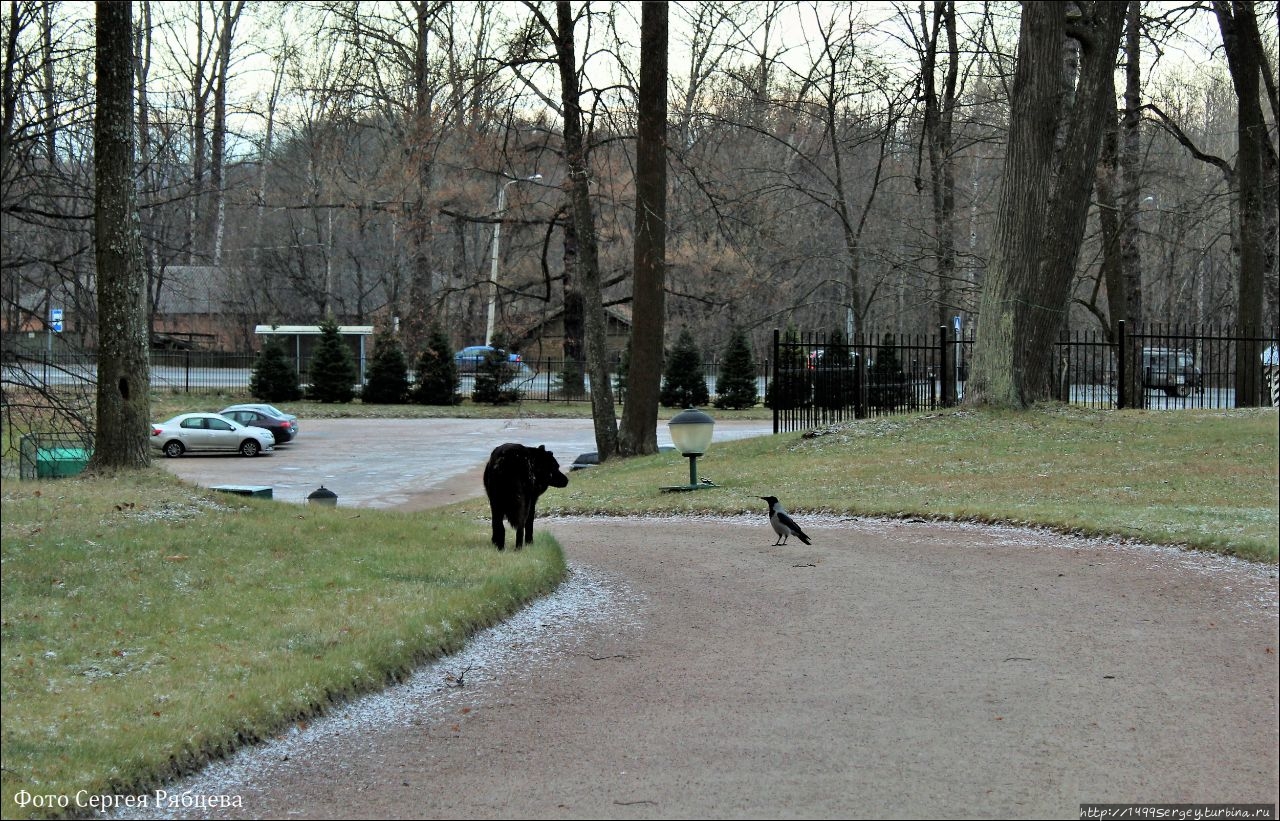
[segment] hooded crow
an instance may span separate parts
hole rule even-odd
[[[767,502],[769,506],[769,518],[772,528],[779,535],[779,540],[775,542],[775,546],[780,545],[785,545],[788,537],[794,535],[807,545],[811,544],[810,539],[784,509],[777,498],[772,496],[758,497]]]

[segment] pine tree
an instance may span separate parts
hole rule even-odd
[[[701,354],[691,333],[687,329],[682,331],[668,358],[660,394],[660,403],[666,407],[694,407],[709,405],[709,394],[703,372],[703,362]]]
[[[735,326],[724,353],[717,384],[717,394],[714,407],[724,409],[728,408],[741,409],[753,407],[758,399],[756,368],[751,352],[746,331],[740,326]]]
[[[519,390],[508,386],[516,375],[516,371],[509,363],[508,354],[500,338],[495,336],[492,347],[477,367],[472,397],[473,401],[497,405],[508,404],[519,400],[520,396]]]
[[[562,399],[581,399],[585,396],[584,381],[584,364],[570,357],[563,359],[561,371],[556,375],[553,389]]]
[[[390,328],[384,325],[375,335],[373,356],[367,383],[361,395],[362,402],[368,404],[402,404],[406,402],[409,388],[407,361],[398,337]]]
[[[358,378],[351,352],[342,338],[336,320],[330,315],[320,325],[321,335],[312,358],[310,369],[310,384],[307,391],[307,398],[323,402],[350,402],[354,396],[354,386]]]
[[[893,335],[889,334],[881,341],[867,374],[867,400],[870,407],[882,409],[894,409],[906,403],[906,378],[899,361]]]
[[[268,403],[278,402],[295,401],[302,397],[298,375],[288,357],[278,336],[272,333],[267,338],[253,368],[250,385],[250,392],[253,397]]]
[[[837,328],[831,332],[823,349],[818,357],[813,370],[814,382],[814,403],[819,407],[831,409],[840,409],[850,407],[854,403],[856,387],[856,374],[853,364],[854,358],[841,330]]]
[[[766,388],[765,406],[776,409],[793,409],[809,405],[812,382],[798,328],[793,324],[789,323],[783,335],[783,344],[775,365],[776,375]]]
[[[427,347],[419,354],[416,371],[416,381],[410,396],[415,403],[430,405],[458,405],[461,401],[459,390],[460,380],[457,367],[447,339],[438,325],[434,325],[429,332]]]

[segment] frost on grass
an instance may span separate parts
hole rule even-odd
[[[186,521],[211,513],[228,513],[237,511],[244,508],[224,504],[217,500],[194,495],[182,500],[167,500],[151,507],[118,506],[109,519],[116,521],[122,520],[133,524],[172,523]]]

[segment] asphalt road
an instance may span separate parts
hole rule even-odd
[[[271,453],[250,459],[237,455],[185,455],[174,460],[157,455],[157,462],[181,478],[199,486],[240,485],[270,486],[273,499],[301,504],[321,485],[337,494],[339,506],[384,508],[404,506],[412,497],[435,493],[464,497],[483,493],[477,480],[474,494],[451,480],[482,468],[494,446],[507,442],[544,446],[553,451],[565,470],[580,454],[597,450],[590,419],[438,419],[426,420],[362,419],[300,419],[300,436]],[[771,433],[772,427],[768,420],[717,422],[713,442]],[[659,425],[659,445],[671,445],[666,425]]]

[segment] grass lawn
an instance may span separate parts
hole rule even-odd
[[[1270,563],[1277,562],[1280,448],[1275,409],[1228,411],[1098,411],[1052,406],[1025,413],[954,411],[857,421],[829,434],[808,438],[799,433],[714,444],[699,462],[699,475],[717,482],[719,489],[662,495],[656,488],[688,482],[687,459],[672,453],[616,462],[576,475],[568,488],[548,497],[547,512],[578,514],[762,513],[767,508],[758,496],[776,495],[790,511],[897,517],[910,516],[1042,526],[1085,535],[1117,535],[1160,544],[1186,545]]]
[[[74,796],[79,791],[121,793],[145,789],[247,741],[267,737],[333,701],[379,687],[432,656],[458,649],[467,635],[553,588],[564,575],[564,555],[544,532],[525,551],[499,553],[488,546],[483,499],[425,513],[301,507],[192,490],[158,469],[129,477],[5,483],[3,494],[3,818],[44,814],[14,802],[17,792]],[[759,495],[778,495],[792,512],[927,517],[1026,524],[1212,550],[1276,564],[1280,513],[1277,411],[1094,411],[1051,406],[1024,413],[953,411],[859,421],[814,437],[795,434],[713,444],[698,470],[721,487],[692,493],[660,494],[658,487],[687,481],[687,461],[671,453],[609,463],[575,475],[568,489],[544,497],[541,513],[604,514],[765,513]],[[292,404],[287,409],[305,419],[323,415],[411,415],[402,408]],[[157,404],[156,419],[195,407],[217,409],[241,397],[184,399],[182,405]],[[586,417],[589,408],[575,403],[571,415]],[[514,414],[481,406],[469,412]]]
[[[554,541],[540,533],[532,549],[499,553],[488,544],[488,528],[454,513],[402,514],[394,512],[301,507],[190,489],[157,468],[140,476],[113,480],[5,481],[3,500],[3,818],[44,814],[15,802],[15,794],[134,793],[251,740],[267,737],[331,702],[384,686],[427,659],[459,649],[469,634],[514,612],[522,603],[552,590],[564,574],[563,556]]]

